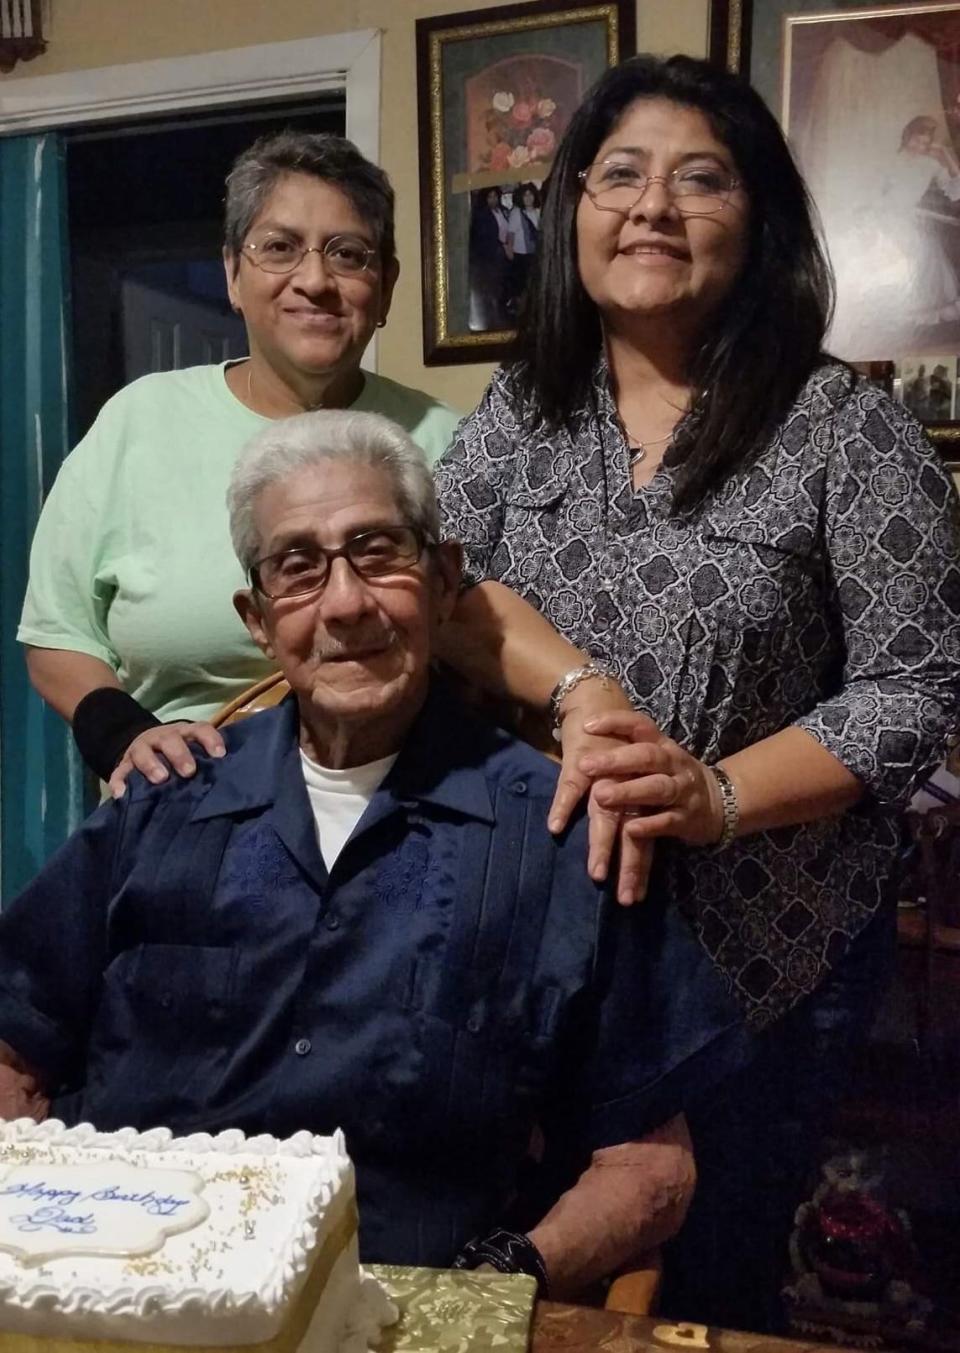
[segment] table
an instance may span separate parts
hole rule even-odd
[[[677,1349],[710,1350],[714,1353],[814,1353],[851,1353],[834,1346],[748,1333],[729,1331],[697,1325],[679,1325],[652,1317],[627,1316],[603,1310],[539,1301],[534,1314],[531,1353],[676,1353]]]

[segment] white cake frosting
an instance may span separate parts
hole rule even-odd
[[[376,1284],[360,1275],[357,1254],[354,1178],[341,1133],[325,1139],[302,1131],[284,1142],[269,1136],[247,1137],[238,1130],[176,1138],[166,1129],[99,1133],[89,1124],[67,1129],[54,1119],[39,1125],[25,1119],[0,1125],[0,1331],[56,1340],[95,1340],[195,1347],[256,1346],[308,1353],[359,1353],[396,1314]]]

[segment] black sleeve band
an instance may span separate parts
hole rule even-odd
[[[545,1263],[540,1252],[528,1236],[503,1229],[497,1229],[484,1238],[477,1238],[466,1244],[454,1260],[451,1268],[472,1270],[486,1263],[500,1273],[524,1273],[536,1278],[539,1296],[545,1299],[549,1298],[549,1284]]]
[[[124,691],[109,687],[102,687],[94,690],[80,700],[74,712],[72,723],[73,736],[83,760],[101,780],[107,780],[133,739],[140,733],[162,722]]]

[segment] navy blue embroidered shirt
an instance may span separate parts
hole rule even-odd
[[[153,786],[134,776],[122,801],[101,806],[0,919],[0,1036],[49,1078],[58,1116],[108,1129],[167,1125],[177,1133],[239,1127],[250,1133],[345,1130],[358,1175],[362,1254],[369,1260],[446,1265],[468,1238],[503,1220],[514,1197],[534,1123],[573,1156],[640,1136],[696,1100],[745,1054],[743,1023],[709,960],[676,913],[652,902],[628,912],[614,907],[587,877],[584,822],[557,842],[544,826],[557,770],[525,745],[475,720],[443,690],[435,687],[387,777],[328,875],[320,857],[300,763],[294,700],[227,730],[228,757],[201,760],[195,778]]]

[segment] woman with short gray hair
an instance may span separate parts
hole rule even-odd
[[[237,159],[226,180],[224,261],[230,301],[248,329],[249,358],[147,376],[116,394],[63,466],[41,516],[31,554],[30,581],[18,637],[26,645],[29,676],[42,697],[70,722],[85,762],[119,795],[129,770],[137,768],[155,782],[196,769],[188,741],[218,754],[224,744],[207,719],[270,670],[231,608],[230,596],[243,583],[227,530],[223,496],[240,447],[274,420],[321,407],[384,414],[402,427],[432,463],[450,442],[458,417],[426,394],[361,370],[361,357],[376,329],[386,323],[399,268],[395,250],[392,188],[385,173],[342,137],[289,131],[259,140]]]

